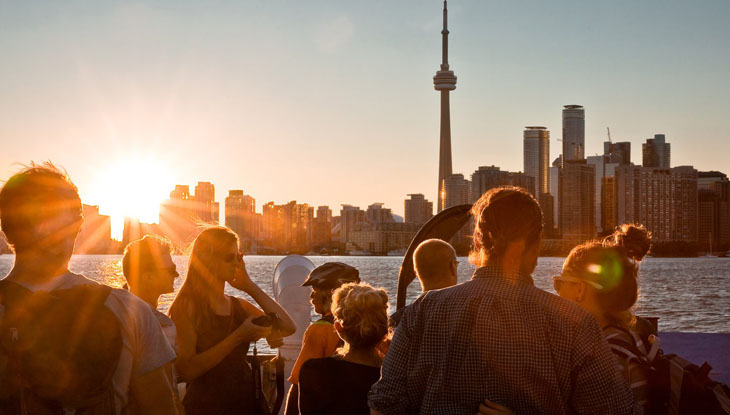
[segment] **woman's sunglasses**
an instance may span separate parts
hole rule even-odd
[[[558,275],[559,276],[553,276],[553,282],[554,288],[556,292],[560,291],[562,287],[564,282],[579,283],[585,283],[599,290],[603,289],[602,285],[595,282],[575,277]]]
[[[229,253],[223,256],[222,260],[227,263],[236,262],[242,262],[243,255],[242,251],[238,253]]]

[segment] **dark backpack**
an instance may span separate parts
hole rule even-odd
[[[639,364],[647,375],[649,404],[645,412],[652,415],[657,414],[681,415],[685,414],[730,415],[730,388],[726,385],[708,378],[712,367],[706,362],[698,366],[674,354],[665,354],[661,349],[661,344],[659,338],[655,337],[652,343],[643,340],[630,331],[618,326],[611,326],[623,332],[635,341],[632,343],[616,338],[608,339],[609,346],[616,355]],[[640,344],[647,352],[641,351]]]
[[[121,331],[116,317],[104,304],[112,288],[99,284],[80,285],[69,289],[35,293],[11,281],[1,280],[0,285],[0,303],[5,310],[0,316],[0,414],[66,414],[91,415],[116,413],[112,380],[118,364],[122,346]]]

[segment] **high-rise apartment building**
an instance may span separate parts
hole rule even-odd
[[[339,229],[341,243],[347,243],[349,240],[350,233],[356,225],[363,223],[367,223],[367,217],[364,211],[358,207],[346,204],[341,205]]]
[[[606,141],[604,144],[604,156],[608,157],[607,163],[615,163],[621,165],[626,165],[631,164],[631,142],[617,142]]]
[[[556,228],[559,225],[559,194],[560,196],[559,187],[559,178],[560,168],[562,165],[562,156],[558,156],[553,162],[549,169],[550,175],[550,194],[552,195],[553,207],[552,211],[553,213],[553,223]],[[553,233],[554,235],[558,233],[557,229],[555,229]],[[542,210],[545,212],[545,209]]]
[[[312,243],[313,247],[321,247],[330,244],[332,237],[332,210],[327,206],[318,206],[316,212],[316,217],[312,225]]]
[[[242,249],[251,245],[252,242],[259,238],[259,228],[260,220],[255,212],[255,198],[244,194],[243,190],[230,190],[229,195],[225,200],[225,225],[232,230],[238,235]]]
[[[471,191],[470,204],[479,199],[484,193],[493,188],[503,186],[513,186],[520,187],[526,190],[530,193],[534,195],[535,189],[535,181],[533,177],[521,172],[514,172],[502,171],[499,167],[493,166],[481,166],[471,175]]]
[[[428,221],[433,215],[433,203],[427,200],[423,194],[408,194],[409,199],[404,200],[404,209],[405,215],[404,219],[405,223],[410,223],[418,225],[422,225]]]
[[[653,239],[657,241],[673,241],[694,242],[698,241],[698,172],[692,166],[682,166],[669,169],[634,166],[619,166],[616,170],[616,211],[617,223],[642,223],[652,232]]]
[[[219,211],[219,203],[215,201],[215,186],[209,182],[198,182],[195,188],[195,194],[194,198],[195,204],[195,216],[201,221],[205,223],[218,224],[220,216]]]
[[[370,205],[366,211],[366,216],[368,223],[372,224],[383,223],[391,223],[395,222],[391,209],[382,207],[385,205],[382,203],[374,203]]]
[[[98,206],[87,205],[85,203],[82,207],[84,220],[76,241],[74,253],[79,254],[107,254],[111,241],[111,221],[110,216],[100,214]]]
[[[194,238],[197,230],[197,218],[194,198],[190,195],[189,186],[185,185],[176,185],[174,189],[170,194],[170,198],[161,203],[159,213],[159,225],[165,235],[169,237],[173,244],[183,251]]]
[[[565,161],[559,171],[559,229],[563,239],[580,242],[593,238],[596,232],[595,219],[595,166],[588,164],[584,161]]]
[[[706,251],[724,252],[730,249],[730,182],[726,174],[716,171],[698,172],[698,240],[700,248]]]
[[[671,148],[670,143],[667,143],[664,134],[655,134],[654,138],[647,139],[646,143],[642,144],[642,166],[647,167],[663,168],[667,169],[670,168]]]
[[[453,174],[444,179],[442,187],[443,190],[442,205],[439,210],[440,211],[453,206],[470,203],[470,182],[464,178],[464,174]]]
[[[615,176],[615,169],[619,164],[609,162],[609,156],[604,155],[588,156],[587,159],[587,164],[594,166],[595,176],[595,220],[599,233],[608,230],[613,230],[613,227],[605,230],[602,225],[603,223],[602,215],[603,211],[602,202],[602,195],[604,178]]]
[[[535,186],[535,195],[538,200],[542,194],[550,192],[549,151],[549,132],[545,127],[535,126],[527,126],[523,133],[523,169],[525,174],[534,178]]]
[[[563,133],[562,150],[563,162],[584,160],[585,156],[585,116],[584,107],[580,105],[565,105],[562,114],[562,123]]]

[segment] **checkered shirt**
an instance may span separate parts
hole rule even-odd
[[[396,331],[383,365],[381,378],[369,392],[369,406],[384,414],[475,414],[485,398],[510,408],[515,414],[630,414],[641,413],[626,382],[616,368],[616,362],[595,320],[576,304],[536,288],[531,277],[527,275],[506,276],[497,268],[485,267],[477,270],[471,280],[453,287],[429,292],[423,295],[409,307]]]

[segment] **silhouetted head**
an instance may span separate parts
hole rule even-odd
[[[413,259],[415,272],[420,282],[424,292],[429,290],[443,288],[455,285],[457,281],[457,271],[458,263],[455,249],[449,243],[439,239],[430,239],[420,243],[414,252]]]
[[[638,274],[639,263],[649,251],[651,243],[650,233],[641,225],[623,224],[611,235],[600,241],[591,241],[573,248],[564,263],[561,275],[554,278],[554,286],[560,296],[577,302],[589,311],[600,314],[612,323],[627,326],[632,324],[634,318],[630,311],[637,300],[639,291]]]
[[[171,254],[172,248],[169,240],[155,235],[146,235],[142,238],[129,243],[126,247],[122,261],[123,274],[131,291],[136,293],[142,290],[159,295],[174,292],[174,279],[179,275],[172,260]]]
[[[335,320],[335,327],[339,335],[345,343],[345,350],[356,349],[374,349],[388,334],[388,296],[385,290],[381,288],[374,288],[366,283],[348,283],[334,291],[333,297],[332,310]]]
[[[5,184],[0,192],[0,223],[9,243],[19,256],[27,252],[32,251],[42,254],[46,261],[67,262],[73,253],[74,244],[83,222],[81,201],[76,187],[65,173],[50,162],[40,164],[31,164],[11,177]]]
[[[473,206],[471,211],[475,221],[473,240],[473,250],[470,255],[470,259],[476,266],[484,266],[488,262],[497,265],[502,265],[519,261],[520,271],[529,274],[533,271],[536,266],[543,224],[542,210],[537,202],[525,189],[509,186],[492,189],[483,194]]]
[[[218,290],[223,290],[226,281],[232,281],[236,274],[237,268],[241,266],[242,261],[238,249],[238,236],[228,228],[220,226],[211,226],[201,231],[192,244],[186,278],[170,309],[171,315],[182,310],[189,314],[195,316],[196,324],[202,321],[209,321],[206,317],[210,315],[209,298]]]

